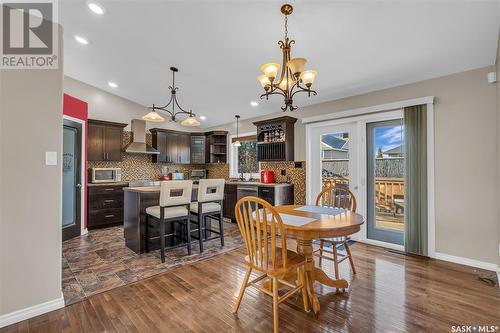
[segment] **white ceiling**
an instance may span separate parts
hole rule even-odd
[[[101,17],[87,10],[85,1],[59,1],[60,21],[64,27],[65,74],[143,105],[166,103],[169,96],[167,89],[171,82],[170,65],[180,68],[176,81],[180,87],[179,99],[182,106],[208,118],[201,127],[207,127],[229,122],[236,113],[248,118],[278,111],[283,99],[275,96],[268,101],[258,99],[261,89],[256,78],[260,74],[260,66],[268,61],[281,62],[281,52],[277,45],[283,34],[283,18],[280,12],[281,2],[271,1],[101,1],[107,12]],[[319,71],[314,87],[318,90],[318,96],[297,98],[297,106],[302,106],[494,64],[499,24],[498,1],[384,1],[310,1],[292,1],[294,12],[289,19],[289,36],[296,40],[291,56],[308,58],[307,68]],[[73,39],[74,34],[85,36],[92,42],[84,47]],[[120,86],[116,89],[108,88],[107,81],[114,81]],[[253,107],[248,104],[257,99],[261,105]]]

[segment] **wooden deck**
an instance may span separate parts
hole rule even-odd
[[[300,301],[280,304],[280,333],[305,332],[452,332],[452,325],[485,325],[500,326],[500,290],[479,280],[477,272],[472,268],[440,261],[401,255],[381,248],[355,243],[351,248],[358,272],[355,277],[350,274],[349,264],[340,264],[341,275],[351,283],[347,293],[337,293],[334,289],[317,284],[316,289],[321,305],[321,312],[318,318],[302,311]],[[1,329],[1,333],[20,332],[213,332],[273,332],[272,303],[269,297],[250,287],[245,295],[237,318],[231,312],[246,270],[243,263],[244,251],[240,249],[199,262],[181,267],[154,277],[92,296],[85,300],[56,311]],[[328,273],[332,271],[331,262],[325,260],[322,265]]]

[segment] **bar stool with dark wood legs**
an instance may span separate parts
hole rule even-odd
[[[190,213],[198,218],[191,221],[198,225],[198,236],[191,236],[199,240],[200,253],[203,252],[203,242],[220,238],[221,246],[224,246],[223,209],[223,203],[225,179],[200,179],[199,182],[197,202],[191,203],[190,209]],[[207,227],[207,218],[218,220],[219,224],[219,230],[215,230]],[[216,234],[217,236],[208,237],[208,231],[211,234]]]
[[[356,274],[356,271],[348,243],[350,239],[348,236],[340,236],[340,237],[320,239],[320,247],[313,254],[320,257],[319,262],[321,266],[321,259],[323,258],[334,261],[334,266],[335,278],[339,279],[339,271],[338,264],[347,259],[349,259],[350,264],[353,274]],[[325,207],[340,208],[346,209],[355,212],[356,210],[356,200],[354,194],[348,189],[343,187],[329,186],[324,189],[318,196],[316,200],[316,205]],[[341,244],[345,250],[345,254],[340,252],[337,248]],[[325,244],[331,244],[332,251],[324,249]],[[328,253],[332,255],[331,257],[323,254]]]
[[[146,207],[146,230],[145,234],[146,242],[146,252],[149,252],[149,243],[152,239],[149,235],[149,227],[159,223],[160,229],[160,244],[161,262],[165,263],[165,238],[168,236],[175,236],[175,232],[168,235],[165,234],[166,223],[179,222],[183,223],[185,220],[185,225],[187,229],[187,244],[188,254],[191,254],[191,249],[190,212],[190,208],[193,180],[174,180],[170,181],[161,181],[159,206]]]

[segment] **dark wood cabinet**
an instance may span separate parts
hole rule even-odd
[[[88,119],[88,150],[87,157],[89,161],[121,161],[122,157],[123,128],[128,125],[123,123],[118,123]]]
[[[181,133],[183,134],[178,134],[178,152],[177,150],[178,158],[178,163],[183,164],[189,164],[190,162],[191,141],[191,137],[190,133]]]
[[[225,218],[229,218],[233,221],[237,220],[236,219],[235,212],[235,206],[237,202],[238,198],[237,197],[237,185],[233,184],[225,184],[224,192],[223,211],[223,215]]]
[[[203,134],[191,134],[191,141],[190,162],[192,164],[204,164],[205,162],[205,135]]]
[[[106,227],[123,223],[123,205],[124,199],[123,188],[126,184],[115,185],[115,184],[104,185],[88,186],[88,228],[91,229]]]
[[[150,130],[152,134],[152,141],[153,147],[159,151],[160,155],[153,155],[153,162],[158,163],[190,164],[191,134],[182,132],[154,128]]]
[[[257,126],[257,157],[258,161],[294,161],[294,125],[297,119],[289,116],[283,116],[283,117],[256,122],[253,124]]]
[[[152,133],[152,146],[159,151],[160,155],[153,155],[153,162],[158,163],[189,164],[222,163],[227,163],[227,131],[216,131],[204,133],[192,133],[154,128],[149,131]]]
[[[205,163],[227,163],[227,131],[212,131],[206,133],[205,155]]]

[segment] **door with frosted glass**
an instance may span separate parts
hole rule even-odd
[[[80,235],[81,229],[81,192],[82,188],[81,169],[82,154],[81,147],[82,147],[81,138],[82,127],[81,124],[65,119],[63,129],[63,161],[62,165],[63,181],[62,212],[62,237],[63,241]]]
[[[367,238],[374,240],[400,245],[404,245],[404,221],[405,199],[404,166],[404,129],[401,118],[392,120],[367,123]]]

